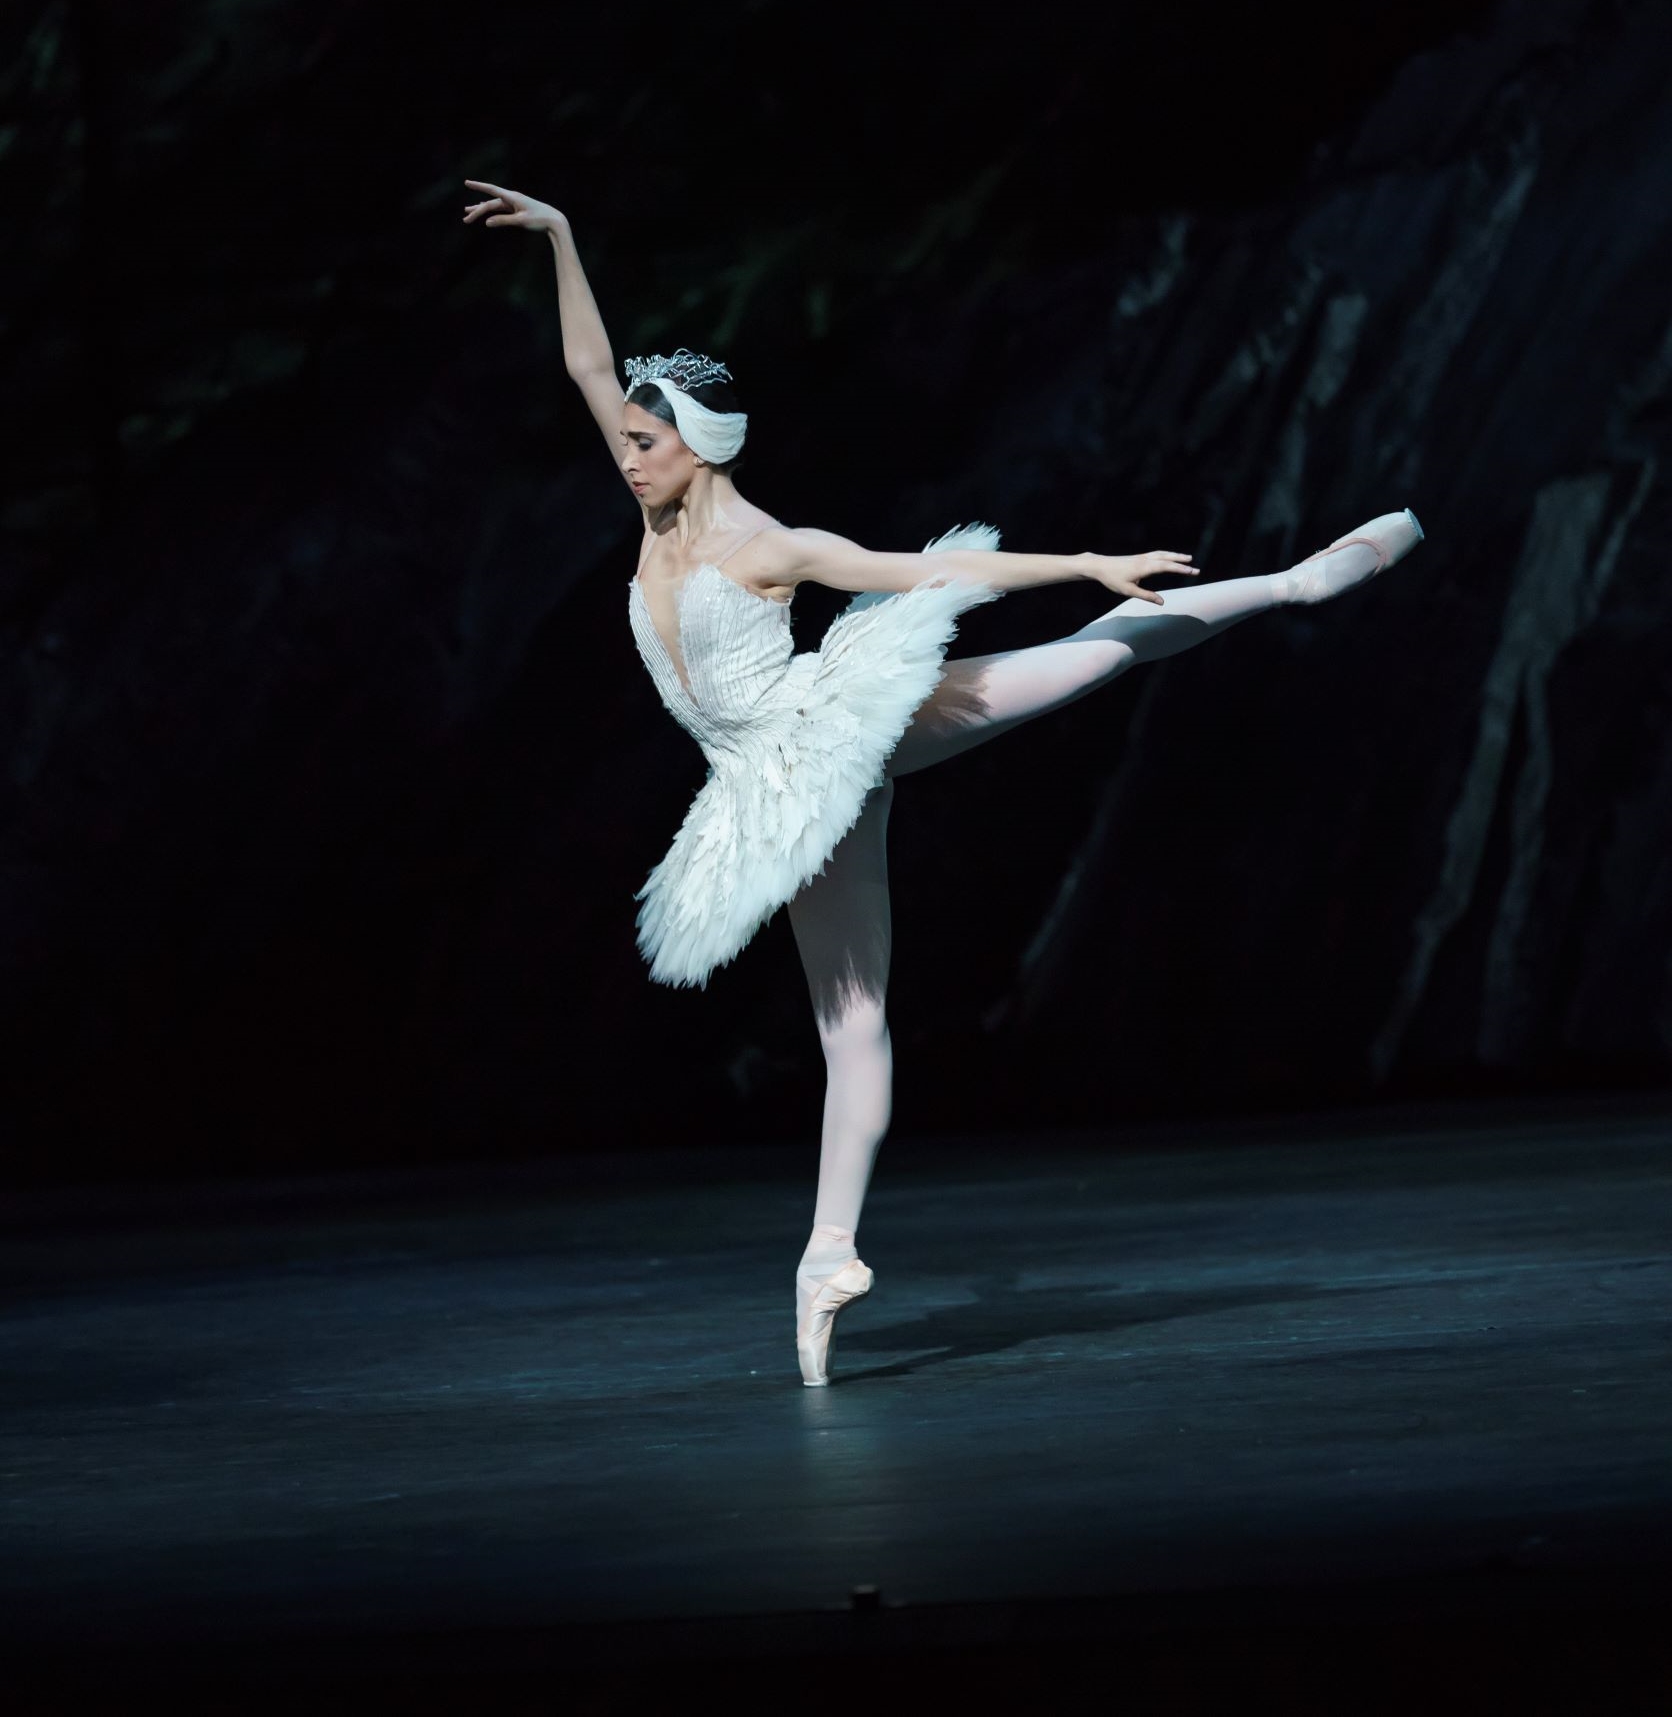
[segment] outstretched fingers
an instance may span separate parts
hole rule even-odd
[[[516,194],[485,182],[466,180],[465,184],[470,187],[489,191],[494,194],[484,201],[469,205],[463,221],[469,223],[485,210],[496,210],[500,213],[491,215],[485,224],[492,225],[502,221],[515,222],[515,214],[520,212]]]

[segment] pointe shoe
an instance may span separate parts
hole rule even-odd
[[[1309,603],[1328,599],[1392,566],[1424,539],[1425,533],[1409,507],[1380,516],[1305,558],[1284,575],[1287,582],[1285,601]],[[1327,557],[1355,543],[1368,546],[1376,558],[1373,567],[1360,571],[1351,571],[1339,564],[1333,568],[1326,566]]]
[[[804,1385],[810,1387],[827,1386],[829,1354],[835,1318],[844,1307],[871,1290],[875,1276],[870,1267],[856,1258],[846,1263],[822,1284],[813,1295],[807,1312],[797,1327],[797,1351]]]

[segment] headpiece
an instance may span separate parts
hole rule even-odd
[[[743,445],[747,423],[747,413],[715,411],[694,398],[688,390],[715,381],[732,381],[728,366],[681,347],[670,358],[657,354],[627,359],[624,366],[628,392],[642,385],[656,385],[672,407],[681,437],[697,456],[715,465],[732,460]]]
[[[729,382],[733,379],[727,365],[680,347],[671,358],[656,354],[649,358],[634,357],[626,360],[625,367],[629,389],[656,378],[666,375],[678,386],[686,390],[717,380]]]

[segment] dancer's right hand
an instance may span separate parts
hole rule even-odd
[[[488,216],[484,224],[490,227],[497,224],[511,225],[534,231],[552,232],[567,224],[565,216],[555,208],[517,192],[479,181],[465,180],[465,185],[492,193],[486,200],[468,205],[464,220],[467,224],[487,210]]]

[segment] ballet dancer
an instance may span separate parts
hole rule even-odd
[[[951,530],[916,553],[876,552],[822,529],[786,526],[741,495],[734,480],[748,425],[725,364],[687,350],[626,360],[624,389],[566,217],[549,205],[484,181],[464,181],[485,197],[467,206],[464,221],[547,233],[554,251],[565,361],[641,510],[643,535],[627,606],[635,643],[665,707],[701,746],[710,768],[677,833],[638,893],[637,941],[655,982],[701,988],[784,905],[804,969],[827,1070],[813,1228],[796,1271],[796,1345],[803,1384],[827,1385],[835,1317],[875,1282],[855,1243],[864,1199],[892,1107],[892,1048],[885,1006],[892,931],[885,844],[895,781],[1086,695],[1137,665],[1177,653],[1269,608],[1329,600],[1400,561],[1424,536],[1410,508],[1381,515],[1283,571],[1155,593],[1143,581],[1162,574],[1200,575],[1189,553],[1039,555],[997,552],[998,531],[982,524]],[[1068,580],[1089,580],[1125,599],[1073,633],[1040,645],[945,661],[960,613],[1010,592]],[[797,585],[809,580],[853,594],[816,651],[793,652],[788,611]]]

